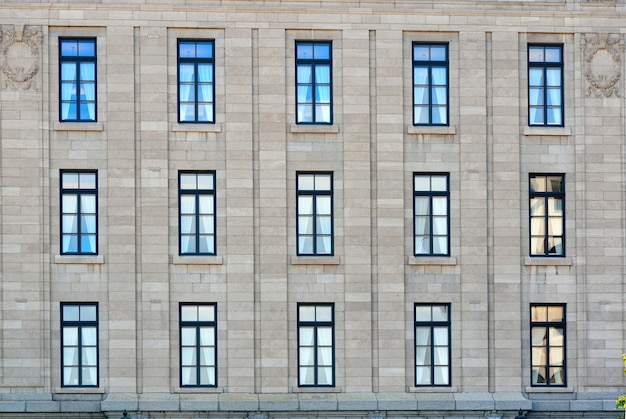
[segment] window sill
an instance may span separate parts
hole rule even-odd
[[[292,393],[342,393],[343,389],[340,387],[292,387],[291,390]]]
[[[106,389],[102,387],[56,387],[54,390],[54,394],[102,394],[106,393]]]
[[[526,393],[574,393],[574,389],[571,387],[567,387],[545,386],[528,386],[524,388]]]
[[[418,256],[409,256],[407,259],[407,265],[415,266],[430,265],[442,265],[453,266],[457,265],[457,258],[455,257],[443,256],[439,257],[435,256],[426,256],[422,257]]]
[[[104,264],[104,255],[55,255],[54,260],[54,264]]]
[[[222,133],[222,125],[218,123],[171,123],[171,131],[176,132],[197,132],[218,133]]]
[[[180,394],[219,394],[224,393],[223,387],[174,387],[172,390],[173,393]]]
[[[339,126],[336,124],[329,125],[325,124],[290,124],[290,133],[326,133],[335,134],[339,133]]]
[[[290,261],[291,265],[340,265],[340,256],[291,256]]]
[[[534,257],[526,256],[524,262],[524,266],[570,266],[574,263],[571,257]]]
[[[459,388],[452,386],[448,387],[438,386],[422,386],[418,387],[409,387],[406,392],[413,393],[457,393]]]
[[[456,135],[456,126],[421,126],[408,125],[406,130],[407,134],[412,135],[428,134],[435,135]]]
[[[104,127],[102,122],[53,122],[53,130],[56,131],[103,131]]]
[[[177,265],[223,265],[223,256],[191,256],[193,255],[186,256],[182,256],[176,255],[172,257],[172,264]]]
[[[571,127],[545,127],[525,126],[523,132],[524,136],[571,136],[572,132]]]

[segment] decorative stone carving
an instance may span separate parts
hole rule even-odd
[[[609,97],[613,95],[620,96],[621,94],[622,63],[621,56],[624,51],[624,41],[622,35],[603,34],[583,35],[582,49],[584,58],[584,75],[586,80],[587,86],[586,92],[588,96],[594,96],[598,97],[602,96]]]
[[[20,25],[10,26],[5,25],[0,27],[0,69],[4,77],[2,81],[2,89],[23,90],[38,89],[37,81],[35,77],[40,71],[39,63],[40,57],[40,53],[43,37],[41,29],[33,27]]]

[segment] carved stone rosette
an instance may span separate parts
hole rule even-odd
[[[35,77],[39,72],[40,53],[43,37],[41,29],[29,26],[11,25],[4,25],[0,27],[0,69],[4,77],[1,84],[1,89],[21,90],[38,89],[37,79]]]
[[[624,41],[622,35],[612,34],[588,34],[583,36],[582,46],[581,44],[584,60],[584,73],[586,84],[586,95],[598,97],[602,96],[609,97],[614,94],[619,97],[621,95],[622,61],[621,57],[624,50]]]

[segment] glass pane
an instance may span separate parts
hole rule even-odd
[[[563,224],[562,221],[563,221],[561,217],[550,217],[548,221],[548,235],[553,236],[562,236],[563,233],[562,228]]]
[[[446,61],[446,53],[447,47],[445,46],[432,46],[430,51],[431,53],[431,61]]]
[[[447,176],[432,176],[432,190],[435,191],[447,191]]]
[[[311,385],[315,384],[314,379],[314,368],[312,367],[301,367],[299,370],[299,381],[300,385]]]
[[[545,47],[545,61],[548,62],[554,62],[559,63],[562,61],[561,58],[561,54],[562,48],[559,46],[555,46],[553,47]]]
[[[316,86],[315,91],[315,100],[317,104],[329,104],[331,96],[330,91],[330,86]],[[325,107],[318,107],[315,109],[328,109]]]
[[[546,71],[546,86],[551,87],[557,86],[555,87],[557,87],[561,85],[561,69],[559,68],[548,68]],[[560,93],[560,90],[557,91]]]
[[[64,215],[62,218],[62,233],[65,234],[71,233],[72,234],[76,234],[77,232],[77,216],[75,215]]]
[[[315,175],[315,190],[320,191],[330,191],[331,189],[331,176],[329,175]]]
[[[314,328],[310,327],[300,327],[299,332],[299,345],[302,346],[313,346],[314,344]],[[302,311],[300,320],[303,321],[310,321],[308,320],[302,320]]]
[[[299,362],[301,366],[310,366],[314,365],[314,348],[312,347],[301,347],[299,353]]]
[[[325,123],[329,123],[330,121],[330,105],[317,105],[315,108],[315,122]]]
[[[82,385],[89,386],[93,386],[97,384],[97,368],[95,367],[86,367],[82,368]]]
[[[80,63],[80,80],[83,81],[91,81],[91,82],[95,81],[95,63]],[[86,90],[81,88],[81,96],[86,96],[89,100],[94,98],[91,94],[87,94],[89,90],[93,91],[94,89],[93,84],[85,84],[81,83],[81,86],[88,86]]]
[[[430,328],[428,327],[416,327],[416,345],[423,346],[428,346],[431,344],[430,333]]]
[[[81,56],[94,57],[95,55],[95,41],[91,40],[82,40],[78,41],[78,55]]]
[[[331,230],[331,217],[323,216],[318,216],[317,219],[317,224],[316,226],[317,230],[318,238],[322,239],[323,238],[318,236],[321,235],[330,235],[332,231]]]
[[[215,306],[211,305],[199,305],[198,308],[198,317],[200,321],[214,321],[215,319]]]
[[[79,314],[79,306],[77,305],[63,305],[62,318],[63,321],[77,321],[80,319]],[[64,328],[64,330],[68,330],[66,329]]]
[[[543,237],[532,237],[531,240],[531,255],[536,255],[545,254],[545,241]]]
[[[322,322],[328,322],[332,321],[332,314],[333,310],[331,306],[317,306],[316,309],[316,320]]]
[[[79,176],[79,185],[80,189],[95,189],[96,187],[96,174],[94,173],[80,173]]]
[[[429,78],[428,73],[428,68],[426,67],[414,67],[413,72],[413,82],[415,86],[428,86],[428,82]],[[416,102],[419,103],[428,103],[427,99],[426,102]],[[423,96],[418,96],[421,97]]]
[[[330,83],[330,67],[325,65],[317,65],[315,68],[315,82],[317,83],[324,84],[326,85]],[[328,90],[328,96],[330,92],[330,88],[328,86],[324,86],[329,89]]]
[[[203,385],[215,385],[215,368],[213,367],[204,367],[200,369],[200,384]]]
[[[181,216],[181,234],[195,234],[196,230],[195,216],[191,215],[192,216]]]
[[[297,68],[297,83],[300,84],[311,84],[313,81],[313,75],[312,66],[308,65],[298,65]]]
[[[531,331],[531,340],[532,338],[531,345],[534,346],[538,347],[541,346],[545,346],[547,342],[546,337],[546,328],[542,327],[533,327]]]
[[[188,190],[192,190],[196,189],[196,182],[197,176],[196,174],[188,173],[181,173],[180,176],[180,189]]]
[[[431,190],[430,183],[430,176],[415,175],[414,178],[414,191],[418,192],[421,191],[429,191]],[[423,199],[427,199],[426,197],[424,198],[420,198]]]
[[[448,345],[448,331],[447,327],[434,327],[433,330],[433,344],[437,346],[441,346]]]
[[[332,237],[318,235],[316,238],[316,242],[317,248],[316,254],[321,255],[328,255],[332,253],[331,238]]]
[[[75,386],[79,384],[78,381],[78,367],[64,367],[63,370],[63,381],[64,385],[69,386]]]
[[[297,180],[298,178],[298,190],[301,191],[309,191],[314,189],[314,175],[310,174],[299,174]]]
[[[179,42],[179,46],[178,50],[179,58],[191,58],[195,57],[195,42]]]
[[[528,53],[529,55],[529,61],[532,62],[543,62],[544,60],[544,48],[542,47],[529,47]]]
[[[328,327],[320,327],[317,331],[317,344],[320,346],[332,346],[332,329]]]
[[[199,219],[200,232],[201,234],[205,234],[212,235],[214,232],[214,217],[212,216],[200,216]]]
[[[332,347],[321,347],[323,348],[318,348],[317,353],[318,365],[323,366],[332,366]]]
[[[308,103],[312,103],[313,101],[313,87],[310,85],[299,85],[297,88],[297,103],[301,104]]]
[[[449,383],[448,377],[449,373],[449,370],[447,366],[436,366],[438,367],[434,367],[434,384],[437,385],[448,385]]]
[[[200,348],[200,365],[207,366],[214,366],[215,364],[215,348],[213,347],[204,347]]]
[[[196,368],[194,367],[184,367],[182,368],[181,369],[181,377],[182,385],[197,385]]]
[[[553,384],[560,384],[558,385],[564,384],[565,374],[565,370],[561,367],[551,367],[550,370],[550,383]]]
[[[560,322],[564,321],[564,308],[561,306],[548,306],[547,309],[547,320],[551,322]]]
[[[89,347],[87,348],[83,347],[82,352],[82,362],[83,366],[97,366],[97,349],[93,347]]]
[[[544,384],[546,383],[545,374],[545,368],[539,367],[533,367],[532,370],[532,384]]]
[[[448,252],[448,241],[447,236],[440,236],[436,237],[433,237],[433,253],[436,254],[447,254]]]
[[[430,254],[430,241],[429,237],[423,237],[419,236],[415,238],[415,253],[416,255],[423,254]]]
[[[296,58],[301,59],[312,59],[313,57],[313,44],[311,43],[298,43],[296,46]]]
[[[414,45],[413,48],[413,56],[415,61],[428,61],[430,58],[430,47],[427,45]]]
[[[192,327],[184,327],[182,328],[181,329],[181,341],[182,345],[189,346],[197,345],[196,344],[196,329]]]
[[[310,322],[315,321],[315,306],[309,305],[301,305],[299,308],[299,321],[304,322]]]
[[[316,199],[316,208],[317,214],[325,215],[329,215],[332,213],[331,202],[331,197],[329,196],[317,196]]]
[[[203,346],[215,346],[215,328],[213,327],[201,327],[200,330],[200,345]]]
[[[311,216],[299,216],[298,219],[298,234],[303,235],[301,234],[312,235],[313,233],[313,217]]]
[[[181,350],[182,365],[185,366],[190,366],[196,365],[197,361],[196,356],[196,347],[182,347]]]
[[[434,350],[434,365],[438,365],[440,366],[449,364],[448,353],[448,347],[435,347]]]
[[[315,59],[330,59],[330,55],[331,49],[329,44],[317,43],[315,44],[314,45],[314,55],[313,55]]]
[[[313,252],[313,238],[310,236],[302,236],[298,238],[299,245],[298,248],[300,254],[312,254]]]
[[[78,54],[78,44],[76,40],[61,40],[61,56],[67,57],[70,56],[77,56]]]
[[[564,346],[564,330],[561,328],[557,328],[551,327],[549,330],[550,345],[551,347],[560,346]]]
[[[436,216],[447,216],[448,212],[447,205],[447,198],[445,197],[433,197],[433,215]]]
[[[534,217],[530,219],[531,223],[531,235],[536,236],[542,236],[546,233],[545,222],[545,218]]]
[[[214,188],[214,175],[211,173],[198,173],[197,175],[198,189],[203,190],[213,190]]]
[[[430,347],[423,347],[419,346],[421,347],[416,347],[416,365],[420,365],[422,366],[431,364],[430,353],[431,355]]]
[[[64,253],[70,253],[77,252],[78,248],[77,239],[78,238],[74,235],[70,236],[63,236],[62,251]]]
[[[428,367],[416,367],[416,385],[430,385],[431,383],[430,368]]]
[[[197,45],[196,52],[196,56],[199,58],[213,58],[213,43],[211,42],[198,42]]]
[[[197,321],[198,306],[192,305],[182,305],[181,308],[181,321]],[[186,330],[194,330],[192,329],[183,329]]]
[[[95,234],[96,230],[96,217],[94,216],[82,216],[81,219],[81,233],[84,234]]]
[[[427,322],[431,321],[431,307],[429,306],[416,306],[415,309],[415,321],[418,322]]]
[[[529,70],[529,86],[544,86],[543,74],[543,70],[540,68],[533,68]],[[532,104],[536,104],[535,102],[531,102]]]
[[[89,346],[96,346],[97,344],[97,332],[95,327],[83,327],[81,330],[81,335],[82,345]]]
[[[564,364],[564,357],[563,350],[558,348],[551,348],[550,353],[550,365],[555,366],[563,366]]]
[[[439,305],[441,306],[433,306],[432,309],[433,317],[433,321],[448,321],[448,306],[444,305]]]
[[[446,88],[433,88],[431,89],[432,93],[431,97],[432,99],[432,104],[435,105],[443,105],[447,104],[447,92]]]
[[[66,173],[62,173],[62,188],[69,189],[77,189],[78,187],[78,173],[75,173],[70,172]]]
[[[548,254],[562,255],[563,253],[563,247],[562,238],[560,237],[549,237],[548,240]]]
[[[547,364],[546,353],[546,348],[544,347],[539,346],[537,347],[533,347],[532,350],[532,357],[531,361],[532,365],[538,366],[541,365],[545,365]]]
[[[530,215],[533,216],[540,216],[545,215],[545,199],[543,198],[531,198],[530,203]],[[552,199],[554,198],[549,198]]]
[[[64,347],[63,350],[63,366],[77,366],[78,364],[78,348],[76,347]]]
[[[78,344],[78,327],[64,327],[63,330],[63,346],[77,346]]]
[[[318,369],[318,385],[331,385],[333,384],[332,379],[332,367],[323,367]]]
[[[428,89],[424,86],[425,87],[415,87],[414,90],[414,104],[417,105],[428,105],[429,103]]]

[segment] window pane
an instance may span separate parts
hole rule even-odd
[[[300,370],[300,384],[303,385],[314,385],[315,383],[314,378],[314,367],[301,367]]]
[[[318,369],[318,385],[332,385],[332,367],[323,367]]]
[[[196,372],[196,368],[194,367],[182,367],[181,370],[181,377],[182,385],[196,385],[197,383]]]
[[[314,329],[311,327],[300,327],[299,332],[299,344],[302,346],[314,346]],[[303,319],[303,314],[301,310],[300,321],[312,321],[308,320],[308,316],[305,316],[305,319]]]
[[[434,384],[439,385],[447,385],[449,384],[448,377],[449,371],[447,366],[443,367],[444,366],[436,366],[438,367],[434,367]]]
[[[430,59],[432,61],[446,61],[446,55],[447,47],[445,46],[432,46],[430,49],[431,56]]]
[[[199,312],[198,319],[201,321],[214,321],[215,319],[215,306],[211,305],[202,305],[198,306],[198,314]]]
[[[416,306],[415,309],[415,321],[420,322],[424,322],[431,321],[431,306]]]
[[[419,346],[421,347],[416,347],[416,365],[429,365],[431,364],[431,360],[430,355],[431,354],[430,347],[425,347]]]
[[[429,345],[431,344],[430,333],[430,327],[416,327],[416,345],[425,346]]]
[[[314,348],[312,347],[301,347],[300,349],[299,362],[301,366],[309,366],[314,365]]]
[[[312,59],[313,57],[313,44],[311,43],[298,43],[296,46],[296,57],[299,59]]]
[[[565,373],[563,368],[561,367],[551,367],[550,370],[550,383],[552,384],[556,384],[560,385],[564,384]]]
[[[213,58],[213,43],[211,42],[198,42],[197,45],[196,52],[196,56],[199,58]]]
[[[431,385],[430,367],[416,367],[416,385]]]
[[[310,85],[313,81],[313,74],[312,67],[309,65],[301,65],[297,66],[297,83],[300,84],[308,84]]]
[[[434,306],[432,307],[433,321],[448,321],[448,306],[444,305],[439,305],[441,306]]]
[[[328,327],[319,327],[317,331],[317,344],[321,346],[331,346],[332,344],[332,328]]]
[[[97,345],[97,331],[95,327],[83,327],[81,330],[81,334],[82,340],[81,344],[84,345],[93,346]]]
[[[198,310],[197,306],[187,305],[182,305],[181,308],[181,321],[197,321],[197,314]]]
[[[315,306],[307,305],[303,305],[299,307],[299,321],[304,322],[316,321],[315,320]]]
[[[213,327],[201,327],[200,330],[200,345],[205,346],[215,346],[215,328]]]
[[[314,55],[313,55],[315,59],[330,59],[330,53],[331,49],[329,44],[321,43],[318,43],[314,44]]]
[[[63,346],[78,346],[78,327],[71,327],[67,326],[63,328]],[[68,319],[64,319],[64,321],[68,321]]]
[[[534,346],[543,346],[545,345],[547,341],[546,330],[544,327],[533,327],[531,333],[531,340],[532,338],[531,345]]]

